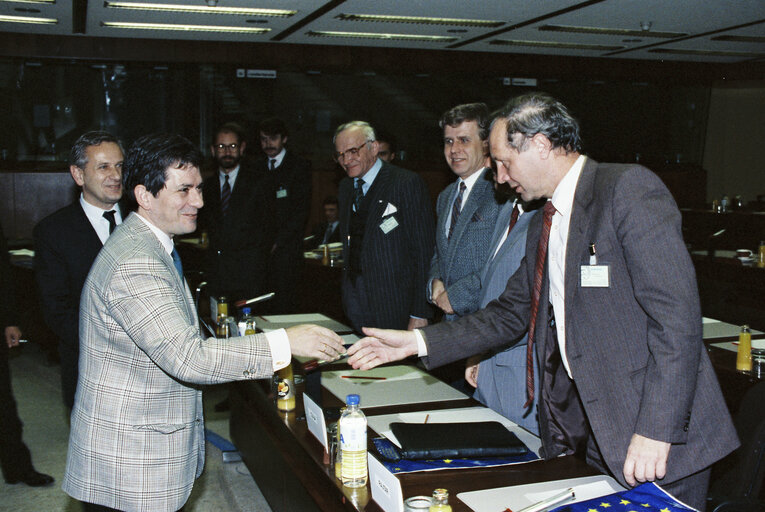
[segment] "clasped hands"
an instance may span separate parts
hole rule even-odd
[[[449,297],[444,285],[440,279],[433,279],[431,286],[431,302],[435,304],[446,314],[453,314],[455,313],[450,303]]]
[[[337,359],[345,353],[342,338],[331,330],[317,325],[309,324],[304,324],[287,328],[286,331],[289,341],[292,354],[296,356],[307,357],[330,361]]]

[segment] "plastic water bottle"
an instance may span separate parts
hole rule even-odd
[[[343,485],[349,487],[358,487],[365,486],[367,482],[367,419],[359,407],[360,397],[356,394],[351,394],[346,397],[346,409],[340,418],[339,422],[342,457],[341,477]]]
[[[242,310],[242,316],[238,323],[238,330],[239,336],[242,336],[251,334],[255,334],[255,317],[251,313],[251,308],[245,306]],[[250,330],[253,332],[246,332]]]

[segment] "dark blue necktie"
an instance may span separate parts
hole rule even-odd
[[[452,213],[451,222],[448,231],[447,239],[450,240],[457,222],[459,218],[461,211],[462,204],[464,193],[466,189],[466,185],[464,182],[460,182],[459,191],[454,201],[452,209]]]
[[[221,209],[224,217],[224,219],[228,212],[229,201],[231,196],[231,189],[229,181],[229,176],[227,173],[224,177],[225,179],[224,183],[221,189]]]
[[[354,211],[359,212],[361,202],[364,196],[363,188],[364,181],[360,178],[355,178],[354,185],[354,190],[353,207]]]
[[[179,253],[178,252],[174,247],[173,250],[171,254],[173,261],[175,267],[182,281],[183,281],[184,277],[182,265]]]

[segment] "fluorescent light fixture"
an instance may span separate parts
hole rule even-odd
[[[52,18],[41,18],[21,16],[12,16],[0,15],[0,22],[9,23],[37,24],[44,24],[53,25],[58,24],[58,19]]]
[[[548,31],[572,33],[581,33],[601,35],[613,35],[624,36],[643,37],[664,38],[669,39],[688,35],[687,33],[673,32],[662,32],[646,30],[639,30],[612,28],[598,27],[567,26],[565,25],[544,25],[537,28],[540,31]]]
[[[101,22],[103,27],[144,30],[177,31],[210,32],[239,33],[248,33],[259,34],[271,31],[271,28],[240,27],[232,26],[200,25],[185,25],[161,23]]]
[[[760,58],[765,57],[764,53],[740,51],[707,50],[681,49],[658,48],[654,49],[648,50],[649,53],[682,55],[699,55],[708,56],[731,57]]]
[[[195,13],[253,16],[288,17],[295,15],[299,11],[295,10],[275,9],[236,7],[207,6],[203,5],[175,4],[166,4],[154,2],[135,2],[115,1],[105,0],[104,7],[109,8],[130,9],[134,10]]]
[[[52,5],[56,3],[56,0],[0,0],[0,2],[17,3],[29,3],[44,4],[48,4]]]
[[[748,36],[726,35],[712,37],[711,40],[716,41],[746,42],[755,43],[765,43],[765,37],[761,36]]]
[[[604,45],[556,42],[538,41],[512,40],[497,39],[489,41],[489,44],[493,45],[516,46],[540,48],[561,49],[587,50],[602,51],[612,51],[621,49],[625,46]]]
[[[389,15],[361,14],[351,14],[343,13],[336,16],[336,19],[347,21],[391,22],[394,23],[404,23],[434,25],[468,26],[483,27],[498,27],[504,25],[506,21],[449,18],[409,16]]]
[[[397,40],[427,42],[437,42],[444,43],[456,41],[458,38],[454,37],[429,35],[415,35],[405,34],[383,33],[352,32],[334,31],[309,31],[307,35],[315,37],[346,38],[384,40]]]

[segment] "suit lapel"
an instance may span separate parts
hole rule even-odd
[[[564,304],[573,304],[574,297],[579,287],[581,258],[579,249],[584,246],[596,241],[585,239],[589,228],[590,220],[590,209],[593,197],[594,184],[598,163],[587,157],[579,179],[576,188],[569,226],[566,251],[565,280],[565,291]],[[574,314],[567,311],[566,322],[570,322]],[[567,347],[574,348],[567,340]],[[568,348],[567,352],[571,353]]]
[[[73,228],[83,239],[90,246],[94,248],[98,247],[99,251],[103,245],[98,235],[78,200],[74,205],[75,214],[80,221],[73,224]]]
[[[451,238],[458,240],[471,222],[472,218],[484,200],[487,192],[487,188],[491,188],[491,183],[484,179],[484,174],[487,169],[483,169],[475,182],[466,202],[463,206],[453,233]],[[455,248],[456,244],[450,244],[450,254]]]
[[[365,230],[365,238],[374,234],[379,228],[380,220],[387,206],[387,202],[385,198],[389,197],[390,179],[390,171],[384,163],[368,192],[369,198],[369,210]],[[367,243],[363,245],[369,246]]]

